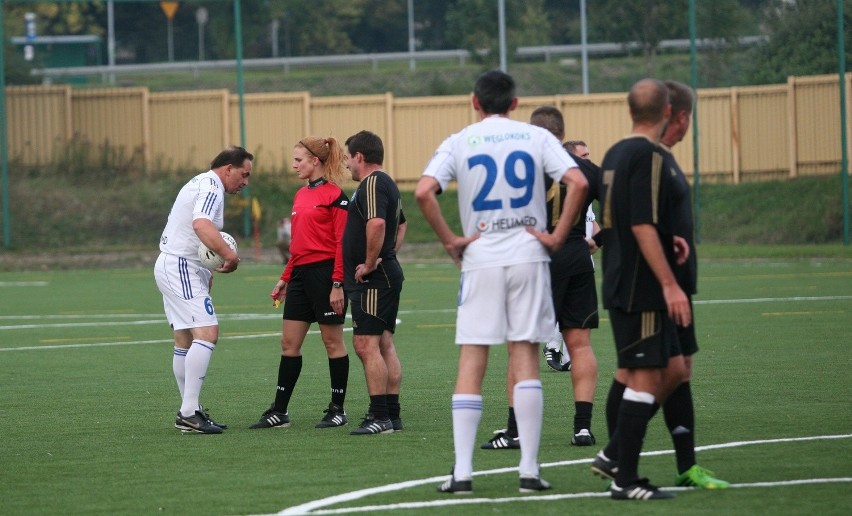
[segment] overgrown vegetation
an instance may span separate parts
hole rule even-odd
[[[116,170],[91,170],[87,173],[68,174],[56,167],[39,169],[12,166],[14,173],[10,182],[10,222],[13,253],[64,252],[77,253],[116,250],[154,250],[175,195],[182,184],[197,171],[168,175],[149,175],[137,173],[118,175]],[[834,176],[806,177],[793,180],[735,185],[723,184],[701,184],[699,217],[701,242],[708,244],[828,244],[842,242],[841,181]],[[250,195],[258,199],[262,207],[262,217],[257,226],[263,247],[271,248],[274,243],[276,220],[289,212],[294,191],[302,185],[289,174],[265,174],[251,178]],[[408,243],[435,242],[434,234],[419,214],[412,192],[407,190],[403,200],[409,222]],[[225,230],[244,237],[245,220],[242,208],[244,198],[229,196]],[[441,198],[450,223],[458,227],[455,191],[449,190]]]
[[[407,62],[387,62],[373,67],[367,63],[356,63],[346,66],[338,66],[333,69],[294,67],[287,72],[277,68],[244,70],[244,91],[248,93],[269,92],[308,92],[313,96],[363,95],[390,92],[396,97],[413,97],[469,94],[478,75],[494,65],[472,62],[461,65],[455,60],[430,62],[418,62],[415,70],[410,70]],[[519,61],[510,64],[509,71],[516,80],[519,96],[570,94],[582,93],[582,70],[578,58],[557,56],[547,63],[539,60]],[[118,79],[121,86],[147,87],[152,91],[227,89],[236,92],[236,79],[233,70],[201,70],[197,73],[171,72],[121,75]],[[640,55],[593,57],[589,60],[589,91],[593,93],[626,92],[634,82],[646,76],[645,58]],[[699,62],[699,88],[743,86],[742,78],[754,61],[756,49],[743,49],[736,51],[703,54]],[[665,52],[657,56],[655,75],[662,78],[690,83],[690,59],[686,52]],[[101,75],[88,77],[88,87],[104,87]]]

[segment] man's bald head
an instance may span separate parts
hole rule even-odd
[[[656,124],[666,119],[669,115],[669,108],[668,89],[664,83],[658,80],[647,78],[639,81],[632,86],[628,95],[628,102],[632,119],[634,123],[641,124]]]

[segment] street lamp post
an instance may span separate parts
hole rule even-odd
[[[208,10],[204,7],[200,7],[195,11],[195,16],[198,26],[198,56],[199,61],[203,61],[205,57],[204,29],[209,17]]]

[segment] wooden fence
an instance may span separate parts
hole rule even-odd
[[[29,166],[55,162],[72,144],[108,147],[150,171],[203,170],[222,148],[240,141],[238,97],[225,90],[151,93],[145,88],[74,89],[66,86],[11,86],[7,88],[8,151],[11,161]],[[700,152],[699,170],[702,181],[737,182],[839,172],[841,157],[838,76],[791,77],[786,84],[698,90],[697,117]],[[395,99],[391,94],[361,96],[313,97],[304,93],[257,93],[244,95],[245,131],[248,149],[256,155],[255,169],[258,174],[289,173],[293,144],[306,135],[331,135],[342,141],[363,128],[380,134],[386,143],[386,168],[402,184],[415,183],[437,146],[449,135],[476,120],[469,95]],[[525,121],[537,106],[547,104],[560,108],[565,115],[567,138],[585,140],[591,147],[593,160],[600,160],[607,147],[631,131],[625,93],[523,97],[511,117]],[[691,178],[693,167],[693,140],[690,132],[674,150],[681,165]],[[851,98],[852,74],[846,74],[844,87]],[[846,114],[847,125],[852,119],[852,110]]]

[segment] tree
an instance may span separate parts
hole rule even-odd
[[[485,51],[480,59],[492,65],[499,61],[498,20],[498,8],[496,0],[462,0],[449,7],[446,17],[448,42],[452,47],[468,49],[474,54]],[[505,0],[507,49],[509,56],[514,55],[513,48],[524,45],[545,45],[553,43],[549,38],[550,24],[545,8],[545,0]]]
[[[24,12],[34,12],[36,16],[37,30],[38,35],[69,35],[90,34],[101,35],[105,34],[104,26],[99,23],[101,13],[106,13],[105,1],[101,0],[87,2],[60,3],[54,2],[40,2],[28,4],[10,4],[6,11],[5,17],[14,20],[20,29],[13,31],[12,35],[24,35]]]
[[[794,2],[784,2],[770,13],[768,24],[769,42],[756,49],[754,61],[755,67],[749,75],[753,83],[785,83],[788,76],[836,73],[838,60],[837,35],[837,4],[835,0],[798,0]],[[844,13],[846,60],[852,62],[852,16],[852,0],[844,0],[843,9]]]
[[[4,14],[4,35],[8,38],[24,35],[26,30],[24,18],[26,12],[36,13],[36,32],[38,36],[55,35],[60,36],[86,34],[104,35],[105,31],[99,21],[99,15],[105,8],[102,1],[81,3],[63,3],[49,2],[26,4],[3,4]],[[41,66],[42,53],[37,50],[34,61],[30,62],[25,61],[18,46],[8,44],[8,39],[3,45],[5,68],[4,72],[7,84],[27,84],[40,82],[41,78],[30,75],[31,68]]]
[[[281,0],[269,3],[269,19],[286,19],[289,29],[290,43],[293,55],[313,56],[318,55],[351,53],[357,51],[351,36],[354,28],[365,14],[365,0],[325,0],[320,2],[312,0]],[[285,37],[282,30],[278,37]]]
[[[590,15],[590,32],[594,31],[597,41],[613,41],[627,44],[633,42],[639,43],[646,58],[647,75],[653,78],[660,41],[683,36],[688,33],[688,7],[687,0],[604,0],[595,6],[596,15]]]
[[[400,52],[408,50],[408,23],[407,2],[403,0],[364,0],[364,14],[353,28],[351,38],[358,52]]]
[[[689,0],[603,0],[594,4],[594,12],[589,13],[590,40],[628,43],[635,42],[639,44],[642,52],[646,58],[647,75],[653,77],[655,73],[657,56],[660,42],[665,39],[681,39],[689,37]],[[696,22],[697,38],[718,38],[732,41],[738,36],[748,17],[744,7],[736,0],[716,0],[712,2],[695,1],[696,9]],[[762,0],[745,0],[754,3]]]

